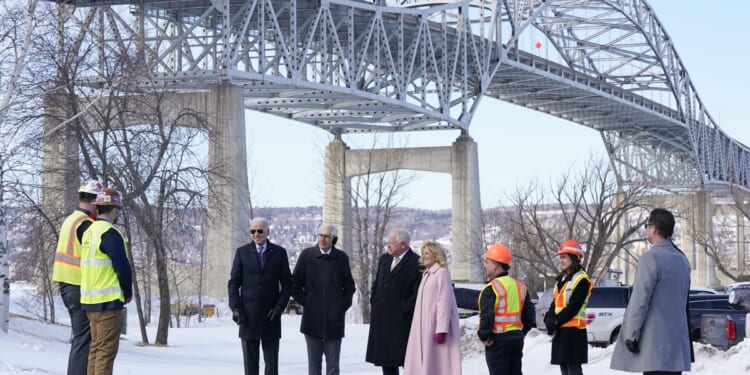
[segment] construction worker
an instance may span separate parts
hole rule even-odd
[[[113,226],[121,212],[121,195],[113,189],[104,189],[96,198],[97,219],[84,234],[82,242],[81,267],[81,304],[89,319],[91,330],[91,342],[88,360],[87,375],[97,375],[112,374],[114,361],[119,347],[119,337],[124,321],[122,310],[132,297],[132,275],[127,255],[125,239],[121,232]]]
[[[57,283],[62,299],[69,313],[72,332],[72,337],[67,370],[67,375],[85,375],[87,370],[87,363],[91,338],[90,334],[89,321],[85,312],[81,309],[80,298],[81,273],[80,269],[81,241],[84,233],[96,217],[94,202],[103,187],[99,181],[90,180],[78,189],[79,205],[64,221],[61,227],[53,265],[52,281]]]
[[[581,263],[584,253],[580,244],[574,240],[565,240],[556,254],[558,256],[561,272],[557,278],[550,307],[544,318],[545,325],[549,334],[554,334],[551,349],[551,363],[560,365],[561,375],[582,375],[582,364],[587,363],[588,355],[588,340],[586,326],[585,311],[591,294],[592,284]]]
[[[522,353],[525,334],[535,325],[534,320],[535,313],[534,306],[530,299],[528,290],[524,284],[508,276],[512,257],[509,248],[502,244],[494,244],[487,249],[484,255],[484,267],[489,281],[480,293],[478,301],[480,315],[479,319],[478,336],[485,346],[486,352],[486,360],[490,375],[522,375]]]

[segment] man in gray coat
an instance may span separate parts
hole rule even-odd
[[[652,245],[651,249],[642,255],[638,262],[630,301],[626,310],[622,327],[614,351],[611,362],[611,369],[655,375],[678,374],[691,368],[691,347],[686,309],[690,280],[690,267],[686,257],[671,241],[675,220],[671,212],[664,209],[659,208],[652,210],[646,221],[645,228],[647,239]]]

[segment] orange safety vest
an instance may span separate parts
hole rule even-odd
[[[526,286],[522,283],[506,275],[494,279],[484,287],[480,293],[480,299],[484,289],[491,287],[495,295],[494,319],[493,332],[497,334],[523,329],[521,314],[527,292]]]
[[[87,221],[92,221],[88,215],[79,210],[75,210],[72,214],[67,217],[63,223],[61,228],[55,255],[53,267],[53,282],[61,282],[74,285],[81,285],[81,280],[80,266],[81,244],[77,237],[76,233],[81,224]]]
[[[556,285],[553,293],[555,304],[555,313],[557,314],[568,306],[572,293],[580,282],[585,279],[589,282],[589,286],[586,298],[580,309],[575,316],[565,323],[560,327],[569,327],[582,329],[586,328],[585,312],[589,298],[591,294],[591,283],[589,278],[585,271],[579,269],[570,280],[564,283],[560,291]]]

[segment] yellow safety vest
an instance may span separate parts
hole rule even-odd
[[[112,265],[110,257],[101,251],[100,247],[103,235],[110,229],[115,230],[123,240],[123,245],[125,245],[124,237],[121,232],[114,227],[111,223],[105,220],[97,220],[85,231],[82,241],[81,268],[81,304],[99,304],[119,300],[125,303],[125,297],[120,285],[118,277]]]
[[[527,292],[526,286],[522,283],[506,275],[494,279],[484,287],[480,293],[480,298],[486,288],[491,287],[495,295],[494,319],[493,332],[498,334],[523,329],[521,314]]]
[[[589,285],[588,292],[583,304],[577,314],[571,319],[560,326],[563,327],[569,327],[582,329],[586,329],[585,311],[591,292],[591,283],[589,278],[585,271],[580,270],[574,274],[573,277],[562,286],[562,290],[558,290],[556,285],[553,293],[555,304],[555,313],[557,314],[565,308],[569,303],[572,293],[580,282],[585,279],[589,281]]]
[[[76,210],[64,220],[61,228],[56,250],[53,266],[53,272],[52,281],[65,283],[75,285],[81,285],[80,257],[81,255],[81,244],[78,239],[76,233],[82,223],[88,221],[92,221],[88,215],[81,211]]]

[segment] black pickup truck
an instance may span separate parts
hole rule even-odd
[[[745,337],[746,318],[750,308],[750,286],[742,286],[731,290],[728,295],[722,295],[726,298],[725,305],[717,309],[709,309],[701,315],[700,324],[700,342],[712,345],[720,349],[725,350],[733,346],[742,341]]]

